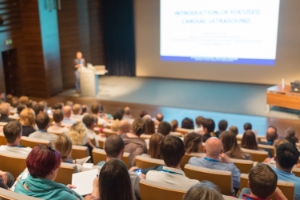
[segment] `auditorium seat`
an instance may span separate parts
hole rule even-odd
[[[58,136],[65,133],[63,132],[65,131],[59,130],[49,130],[51,131],[47,130],[48,133],[54,134]]]
[[[104,145],[106,138],[98,138],[97,143],[98,141],[98,146],[102,149],[104,149]]]
[[[94,165],[96,165],[100,162],[102,161],[106,161],[106,152],[104,150],[100,149],[96,149],[94,148],[92,152],[93,159]],[[130,154],[126,152],[124,152],[122,160],[126,165],[128,169],[130,168],[130,164],[129,157]]]
[[[141,134],[140,138],[144,140],[150,139],[152,135],[145,134]]]
[[[227,195],[231,195],[233,191],[232,190],[232,179],[231,172],[223,170],[219,170],[206,168],[188,164],[184,166],[184,171],[187,177],[194,179],[201,181],[199,182],[206,180],[211,182],[217,185],[220,189],[222,194]]]
[[[73,160],[78,159],[84,158],[91,155],[89,153],[88,147],[84,146],[74,145],[72,145],[72,158],[75,159]]]
[[[189,154],[185,153],[185,154],[182,158],[180,164],[181,169],[185,170],[184,169],[184,166],[187,164],[191,157],[200,157],[198,158],[203,157],[206,155],[202,153],[191,153]]]
[[[194,129],[186,129],[179,127],[176,129],[176,132],[178,132],[184,135],[188,134],[186,133],[194,132]]]
[[[290,199],[294,199],[294,183],[285,181],[278,180],[277,185],[278,187],[283,193],[286,197],[286,198],[290,200]],[[240,179],[240,190],[244,188],[248,188],[248,174],[241,174]],[[272,200],[276,200],[278,199],[274,196],[272,195],[268,198],[274,199]]]
[[[159,159],[156,159],[143,156],[136,156],[135,163],[136,161],[136,166],[138,166],[140,168],[148,168],[153,167],[159,165],[163,165],[165,164],[163,160]]]
[[[40,199],[28,196],[21,194],[16,193],[12,191],[3,189],[4,188],[0,188],[0,200],[42,200]]]
[[[251,160],[235,159],[230,158],[230,159],[241,172],[242,173],[249,173],[252,168],[253,168],[254,162]]]
[[[110,129],[105,128],[104,127],[103,132],[106,136],[107,137],[109,137],[111,135],[115,135],[118,133],[114,131],[113,131]]]
[[[75,164],[64,163],[62,162],[60,167],[59,168],[56,179],[54,181],[59,183],[67,185],[72,183],[72,174],[78,172]]]
[[[300,177],[300,168],[295,167],[292,169],[292,173],[293,173],[298,177]]]
[[[242,148],[241,148],[243,152],[250,154],[253,161],[262,162],[268,157],[268,153],[267,151],[259,150],[253,150]]]
[[[42,144],[49,145],[50,143],[50,141],[41,139],[30,138],[25,136],[22,136],[21,138],[21,142],[20,142],[22,146],[26,147],[30,147],[32,148],[36,146],[37,145]]]
[[[270,145],[268,145],[258,144],[258,148],[262,149],[266,149],[270,151],[272,154],[274,158],[275,153],[275,149],[274,146]]]
[[[0,161],[1,159],[0,166],[0,170],[10,172],[15,178],[19,176],[24,170],[26,167],[26,161],[27,155],[10,153],[4,152],[0,152]]]
[[[188,189],[183,189],[182,187],[174,186],[175,185],[170,186],[162,183],[157,182],[153,182],[145,179],[141,179],[140,184],[139,182],[140,188],[140,196],[142,200],[148,200],[163,199],[182,200],[184,195]]]
[[[101,133],[100,132],[100,128],[98,127],[94,127],[93,131],[97,134]]]
[[[7,145],[7,142],[5,137],[3,133],[0,133],[0,145]]]
[[[171,135],[174,135],[178,137],[182,137],[184,135],[182,133],[178,132],[170,132]]]

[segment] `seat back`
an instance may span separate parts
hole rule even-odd
[[[94,165],[97,165],[99,162],[107,160],[106,159],[106,152],[104,150],[100,149],[96,149],[94,148],[92,152],[93,159]],[[126,152],[124,152],[122,160],[126,165],[129,170],[130,167],[130,163],[129,156],[130,154]]]
[[[98,142],[98,146],[102,149],[104,149],[104,145],[106,138],[100,138],[96,141]]]
[[[163,165],[165,164],[163,160],[159,159],[156,159],[143,156],[137,156],[135,160],[136,162],[136,166],[140,167],[138,168],[144,168],[142,169],[147,168],[154,167],[158,165]]]
[[[42,144],[49,145],[50,143],[50,141],[41,139],[30,138],[25,136],[24,136],[21,137],[21,142],[20,142],[22,146],[27,147],[29,147],[33,148],[37,145]]]
[[[189,161],[191,157],[200,157],[202,156],[203,158],[204,154],[200,153],[193,153],[187,154],[186,152],[185,154],[182,158],[180,164],[181,169],[184,169],[184,167],[187,163],[188,164]]]
[[[186,176],[192,179],[195,179],[201,181],[199,182],[206,180],[211,182],[217,185],[220,189],[222,194],[227,195],[231,195],[233,191],[231,190],[233,189],[232,184],[232,179],[231,172],[228,171],[211,169],[206,168],[187,164],[188,165],[185,165],[184,169]]]
[[[57,135],[58,136],[65,133],[63,132],[65,131],[59,130],[54,130],[48,129],[47,132],[53,134]]]
[[[21,194],[16,193],[12,191],[1,188],[0,189],[0,200],[42,200],[40,199],[28,196]]]
[[[300,177],[300,168],[293,167],[295,168],[292,169],[292,172],[296,175],[294,176]]]
[[[178,137],[182,137],[183,136],[182,133],[178,132],[170,132],[171,135],[174,135]]]
[[[6,139],[3,133],[0,133],[0,145],[6,145],[7,143]]]
[[[140,138],[144,140],[149,139],[150,139],[152,135],[145,134],[141,134]]]
[[[57,176],[55,180],[54,181],[65,185],[73,183],[72,182],[72,174],[77,172],[76,169],[77,169],[76,166],[77,165],[65,163],[61,163],[61,167],[60,165]]]
[[[104,127],[103,132],[106,136],[107,137],[109,137],[111,135],[115,135],[118,133],[114,131],[113,131],[110,129],[105,128]]]
[[[270,151],[272,154],[274,158],[275,153],[275,149],[273,145],[268,145],[258,144],[258,147],[261,149],[266,149]]]
[[[17,154],[14,153],[0,152],[0,161],[1,159],[0,165],[0,169],[3,171],[7,171],[11,173],[14,177],[17,177],[23,172],[26,167],[26,159],[27,155]]]
[[[187,129],[179,127],[176,129],[176,132],[178,132],[184,135],[188,134],[186,133],[194,132],[194,129]]]
[[[164,184],[156,182],[153,182],[145,179],[141,179],[140,184],[139,182],[140,188],[140,195],[142,200],[147,200],[164,199],[181,200],[183,199],[183,195],[187,192],[184,190],[183,190],[180,188],[172,186],[172,187],[164,185]]]
[[[255,150],[248,150],[250,149],[241,148],[243,152],[250,154],[253,161],[262,162],[268,157],[268,153],[267,151]]]
[[[74,145],[72,145],[72,158],[75,159],[80,159],[91,155],[89,155],[88,147],[84,146]]]
[[[241,172],[242,173],[249,173],[252,168],[253,168],[254,162],[251,160],[234,159],[233,159],[232,158],[230,159]]]

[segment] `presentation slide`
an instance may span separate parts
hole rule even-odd
[[[160,0],[160,56],[162,61],[185,62],[209,62],[258,65],[274,65],[276,61],[276,51],[280,0]]]

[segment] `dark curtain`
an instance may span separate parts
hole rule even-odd
[[[101,0],[102,4],[103,24],[103,39],[104,47],[105,63],[106,67],[109,72],[109,75],[126,76],[135,76],[135,52],[134,29],[134,5],[133,0]]]

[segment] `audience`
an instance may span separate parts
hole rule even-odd
[[[157,132],[163,135],[164,136],[165,136],[169,135],[171,131],[171,127],[169,123],[165,121],[162,121],[158,126]]]
[[[291,143],[295,145],[296,145],[296,142],[297,144],[299,140],[298,139],[296,136],[296,133],[294,129],[290,127],[286,129],[285,132],[285,139],[286,139]]]
[[[199,158],[193,157],[189,160],[188,164],[190,164],[202,167],[213,169],[223,170],[232,172],[233,187],[236,191],[239,188],[240,184],[240,171],[228,157],[223,153],[223,149],[221,141],[217,138],[215,137],[211,137],[206,141],[206,145],[204,148],[205,154],[206,152],[206,157],[202,158]]]
[[[125,120],[129,122],[130,123],[132,123],[134,120],[131,114],[131,109],[129,107],[125,107],[124,110],[124,114],[122,120]]]
[[[241,143],[241,147],[247,149],[254,150],[258,150],[258,146],[255,134],[250,130],[246,131],[245,132],[243,135]]]
[[[53,110],[52,114],[54,123],[53,125],[49,127],[47,131],[50,132],[60,132],[66,134],[68,131],[68,129],[62,126],[62,123],[64,115],[61,109],[57,109]]]
[[[132,132],[122,133],[121,136],[123,139],[125,143],[125,152],[131,153],[130,154],[130,160],[131,166],[135,166],[135,157],[144,153],[147,153],[147,146],[144,140],[142,140],[139,136],[145,132],[145,122],[143,119],[139,118],[140,119],[136,119],[132,124]]]
[[[56,102],[52,108],[54,110],[58,109],[62,110],[64,106],[65,105],[61,102]]]
[[[212,183],[207,181],[204,181],[190,188],[185,195],[184,194],[183,200],[224,200],[224,199],[218,187]]]
[[[13,175],[11,173],[2,171],[0,169],[0,188],[6,189],[7,190],[11,190],[9,189],[13,186],[15,179]],[[4,199],[3,197],[2,199]]]
[[[238,159],[251,160],[251,156],[250,155],[243,152],[237,142],[236,136],[235,133],[234,133],[230,131],[226,131],[221,134],[220,139],[222,141],[223,149],[224,152],[228,157]]]
[[[10,105],[7,103],[1,103],[0,106],[0,114],[1,114],[0,118],[0,122],[9,122],[14,120],[10,118],[9,119],[10,111]]]
[[[47,130],[49,128],[50,124],[50,119],[47,113],[43,112],[40,112],[37,116],[35,122],[36,120],[37,127],[38,125],[38,129],[37,131],[30,134],[29,136],[30,138],[41,139],[47,140],[51,142],[53,145],[53,143],[57,136],[54,134],[48,133]]]
[[[35,119],[35,112],[30,108],[26,108],[20,113],[19,120],[22,126],[22,136],[27,136],[27,137],[32,133],[36,131],[35,126],[36,126]]]
[[[151,135],[155,133],[155,124],[153,120],[151,119],[147,119],[145,120],[146,126],[145,133],[143,134]]]
[[[94,117],[95,116],[89,115],[85,115],[82,120],[83,124],[86,126],[87,130],[87,135],[90,140],[94,140],[94,139],[98,138],[96,133],[94,132],[94,128],[97,127],[96,120]],[[91,145],[94,149],[96,147],[91,143]]]
[[[237,137],[238,134],[238,128],[235,126],[230,126],[229,129],[229,131],[233,132]]]
[[[29,147],[24,148],[20,146],[20,142],[22,134],[22,127],[20,123],[21,122],[15,121],[10,121],[12,122],[8,122],[3,128],[4,135],[7,142],[7,145],[1,145],[0,147],[0,151],[3,151],[13,153],[18,153],[27,155],[31,152],[31,148]]]
[[[295,146],[293,144],[289,143],[286,143],[279,145],[276,150],[276,155],[274,159],[276,163],[276,167],[274,168],[273,169],[276,174],[277,174],[278,178],[278,180],[289,181],[287,182],[292,182],[294,183],[295,193],[295,199],[298,200],[300,199],[300,178],[296,176],[292,173],[292,170],[295,164],[297,164],[299,159],[299,152]]]
[[[158,113],[155,118],[154,121],[156,126],[157,125],[158,125],[163,121],[164,117],[162,113]]]
[[[215,128],[215,124],[214,120],[213,120],[209,118],[208,118],[204,120],[203,125],[203,129],[204,133],[203,138],[203,142],[207,142],[206,141],[208,138],[216,136],[214,132]]]
[[[98,119],[97,122],[98,124],[103,126],[104,127],[106,126],[107,122],[104,115],[103,117],[100,112],[101,108],[101,104],[100,104],[96,102],[92,104],[91,107],[91,113],[94,117]]]
[[[83,116],[81,115],[82,111],[82,108],[80,104],[74,104],[72,108],[72,115],[71,113],[70,119],[76,122],[78,122],[82,121]]]
[[[178,127],[178,121],[176,120],[172,120],[170,123],[171,128],[171,132],[176,132],[176,130]]]
[[[39,103],[37,105],[36,103],[33,107],[33,111],[34,110],[36,116],[40,113],[45,111],[45,109],[44,105],[43,105]]]
[[[182,121],[181,126],[181,128],[188,129],[194,129],[194,124],[192,119],[188,118],[184,118]]]
[[[17,114],[16,112],[15,116],[19,116],[22,111],[26,108],[26,105],[22,104],[18,104],[17,107]]]
[[[195,122],[196,126],[195,131],[197,133],[201,133],[203,130],[203,125],[205,118],[201,116],[197,116],[199,117],[196,117]]]
[[[149,156],[150,158],[161,159],[160,150],[160,144],[164,137],[163,135],[159,133],[156,133],[152,135],[149,142]]]
[[[160,147],[160,152],[161,156],[165,163],[165,166],[162,167],[162,171],[150,170],[146,175],[146,179],[155,182],[163,183],[169,185],[174,185],[179,186],[183,188],[188,189],[198,183],[199,183],[199,181],[190,179],[186,177],[184,172],[180,169],[180,162],[185,153],[184,145],[182,140],[181,139],[177,137],[172,135],[167,135],[162,141]]]
[[[218,131],[215,132],[216,137],[218,137],[219,139],[220,134],[225,131],[226,131],[226,130],[228,126],[228,122],[225,120],[221,120],[220,122],[219,120],[218,127]]]
[[[197,133],[193,132],[192,133],[188,133],[184,138],[184,142],[185,152],[189,154],[192,153],[199,153],[202,149],[202,135],[201,135]]]
[[[244,131],[250,130],[251,132],[252,128],[252,124],[247,122],[247,123],[244,124]]]
[[[275,140],[278,138],[277,130],[276,127],[272,126],[269,126],[266,132],[266,138],[267,142],[259,142],[260,144],[273,145]]]
[[[274,145],[273,145],[275,149],[276,150],[279,145],[290,142],[285,139],[277,139],[276,141],[275,139]],[[274,156],[273,154],[274,157],[270,157],[265,159],[264,162],[265,163],[272,165],[276,164],[275,160],[274,159],[274,158],[276,154],[276,152]]]
[[[64,118],[63,119],[62,124],[70,126],[74,124],[75,123],[77,122],[75,121],[70,118],[71,116],[71,112],[72,108],[68,105],[67,105],[63,107]]]
[[[58,172],[58,169],[61,163],[61,157],[59,152],[54,150],[53,148],[45,145],[39,145],[35,146],[29,154],[26,160],[26,165],[30,175],[27,178],[19,180],[16,186],[14,192],[38,198],[45,199],[62,199],[75,200],[82,199],[84,198],[71,189],[71,186],[68,187],[62,184],[54,182]]]
[[[118,129],[118,135],[120,135],[124,133],[130,133],[131,131],[131,125],[128,121],[124,120],[123,120],[121,121],[120,121]]]
[[[26,96],[21,96],[19,99],[19,103],[27,105],[28,101],[29,103],[29,98]]]

